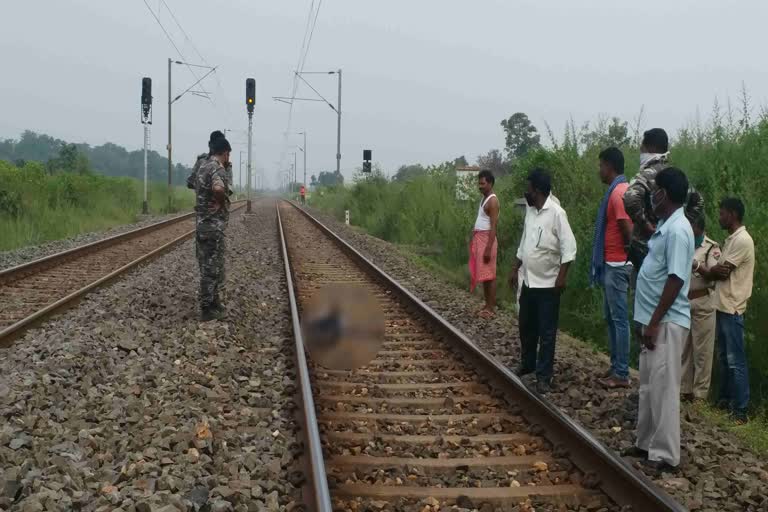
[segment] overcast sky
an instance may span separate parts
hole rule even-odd
[[[768,103],[768,73],[765,58],[768,1],[756,0],[323,0],[305,68],[315,72],[343,68],[342,171],[349,177],[360,164],[362,149],[370,148],[387,173],[408,162],[436,163],[464,154],[472,162],[478,154],[504,146],[500,120],[517,111],[526,112],[541,132],[546,121],[559,133],[570,115],[580,124],[604,114],[631,120],[645,105],[645,127],[662,126],[674,131],[694,119],[698,107],[706,116],[716,97],[736,99],[743,80],[757,105]],[[139,119],[140,79],[145,76],[153,77],[155,102],[152,147],[163,154],[167,140],[167,57],[180,58],[142,0],[27,0],[4,2],[0,42],[4,71],[0,86],[0,138],[17,137],[26,128],[68,140],[96,145],[109,141],[134,149],[142,147],[143,134]],[[294,159],[282,136],[288,127],[288,106],[270,98],[289,95],[312,0],[165,0],[190,39],[183,36],[161,0],[146,0],[190,63],[202,63],[193,46],[209,64],[220,66],[215,78],[206,79],[202,85],[212,93],[212,102],[189,94],[174,104],[174,160],[189,164],[206,146],[208,133],[215,128],[245,130],[244,81],[249,76],[257,81],[254,145],[255,160],[273,184],[276,170]],[[308,175],[335,168],[336,115],[323,103],[295,103],[291,131],[308,130]],[[336,104],[336,76],[319,75],[309,78],[318,90]],[[187,67],[173,66],[173,92],[177,95],[195,81]],[[244,132],[231,133],[236,169],[240,150],[246,149]],[[311,97],[312,91],[302,86],[298,96]],[[291,137],[288,144],[300,144],[300,136]]]

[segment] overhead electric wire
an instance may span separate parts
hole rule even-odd
[[[280,159],[282,168],[287,156],[287,141],[291,130],[294,104],[294,100],[298,91],[300,74],[303,71],[310,48],[312,39],[322,3],[322,0],[318,0],[317,8],[315,10],[315,0],[312,0],[307,18],[302,44],[299,54],[299,59],[293,77],[293,83],[290,98],[287,125],[283,138],[283,148]]]
[[[193,76],[199,83],[200,79],[197,74],[195,73],[190,64],[186,62],[187,59],[178,47],[162,23],[157,15],[148,4],[147,0],[143,0],[145,5],[152,15],[155,20],[161,28],[169,41],[172,45],[182,60],[182,64],[186,65]],[[209,94],[205,89],[201,88],[205,94],[207,99],[213,103],[212,99],[208,96]]]
[[[211,67],[209,63],[196,46],[191,38],[181,24],[173,11],[165,0],[160,0],[181,32],[187,42],[189,43],[193,50],[201,61],[209,67]],[[214,76],[221,95],[224,101],[224,105],[226,112],[227,122],[232,116],[232,112],[229,101],[228,101],[222,84],[217,73],[215,73]],[[215,99],[211,99],[215,106],[216,104]],[[206,92],[204,88],[200,87]]]
[[[322,0],[318,0],[318,5],[313,22],[312,26],[307,43],[303,60],[301,64],[301,68],[300,71],[303,71],[304,64],[306,63],[306,58],[308,54],[315,28],[319,14],[322,4]]]
[[[145,5],[152,15],[153,17],[160,27],[171,44],[182,59],[186,60],[184,56],[167,31],[163,25],[158,17],[148,3],[147,0],[143,0]]]

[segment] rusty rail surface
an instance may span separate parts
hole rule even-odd
[[[156,257],[192,236],[195,232],[194,213],[188,213],[121,234],[83,245],[0,271],[0,346],[6,346],[27,329],[59,311],[74,304],[87,293],[108,283],[129,270]],[[246,205],[242,200],[233,204],[233,212]]]
[[[327,477],[329,488],[318,491],[331,496],[334,509],[346,509],[351,501],[358,501],[354,508],[365,507],[365,500],[394,502],[397,508],[409,508],[426,500],[472,508],[486,502],[505,507],[529,501],[565,507],[605,507],[609,510],[660,511],[685,511],[683,506],[599,442],[590,432],[567,416],[541,396],[527,388],[519,378],[305,210],[292,203],[283,203],[280,227],[289,286],[295,288],[299,309],[292,304],[295,330],[300,337],[298,315],[301,303],[327,282],[353,282],[367,288],[378,297],[388,319],[384,348],[367,367],[351,372],[330,371],[310,364],[310,376],[300,374],[302,389],[311,384],[315,396],[304,396],[305,423],[322,445],[325,458],[316,455],[317,447],[310,446],[312,471]],[[297,341],[297,351],[303,358],[303,345]],[[314,489],[323,484],[315,480]],[[316,406],[308,412],[308,403]]]

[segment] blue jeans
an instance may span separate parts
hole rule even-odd
[[[537,379],[550,384],[553,376],[557,328],[559,317],[560,291],[554,288],[530,288],[523,284],[520,298],[519,319],[519,329],[521,344],[521,364],[524,371],[531,371],[535,369]]]
[[[629,379],[630,328],[628,314],[628,294],[632,271],[632,267],[628,265],[615,267],[605,264],[604,273],[604,313],[609,335],[609,346],[611,358],[611,371],[617,377],[624,380]]]
[[[744,338],[744,319],[742,315],[728,313],[717,311],[716,316],[717,349],[720,378],[719,400],[724,401],[729,405],[733,413],[740,416],[746,415],[749,399],[749,381]]]

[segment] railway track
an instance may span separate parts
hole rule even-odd
[[[0,347],[9,345],[13,339],[32,326],[53,314],[73,304],[90,291],[109,282],[134,267],[150,260],[192,236],[195,230],[195,213],[190,213],[52,255],[0,271]],[[233,211],[245,207],[245,201],[233,203]]]
[[[319,510],[414,510],[428,512],[455,505],[462,509],[540,511],[592,510],[681,511],[686,509],[597,441],[593,436],[523,384],[514,374],[490,357],[428,307],[312,217],[287,202],[278,205],[278,219],[293,314],[297,360],[310,485],[309,507]],[[384,347],[369,365],[352,372],[326,370],[306,362],[299,322],[300,307],[325,283],[351,282],[367,288],[379,299],[387,320]]]

